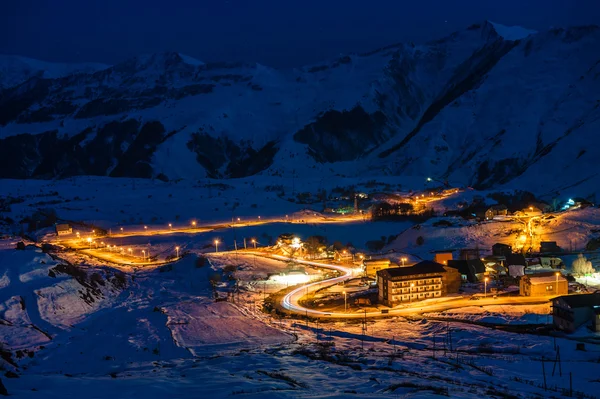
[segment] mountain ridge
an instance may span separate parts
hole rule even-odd
[[[485,22],[425,44],[402,43],[388,46],[366,53],[345,55],[331,61],[288,70],[278,70],[254,63],[204,63],[175,52],[135,57],[101,70],[51,79],[37,77],[0,92],[0,136],[7,158],[2,177],[37,178],[65,177],[75,174],[111,174],[114,169],[132,177],[191,178],[233,178],[257,174],[278,175],[365,175],[369,174],[430,175],[480,187],[500,186],[519,179],[538,164],[555,171],[546,158],[556,156],[557,144],[567,149],[569,161],[593,166],[596,150],[579,148],[573,137],[589,141],[597,123],[597,66],[600,60],[592,51],[600,39],[598,26],[551,29],[542,33]],[[45,140],[67,152],[58,161],[31,149]],[[84,153],[106,166],[93,167],[81,160]],[[154,126],[152,138],[143,143],[143,126]],[[128,131],[123,136],[106,129],[107,123]],[[568,176],[556,180],[557,185],[567,185]],[[132,144],[145,150],[127,151]],[[81,138],[73,148],[74,138]]]

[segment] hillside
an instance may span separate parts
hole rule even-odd
[[[290,70],[277,70],[257,64],[227,63],[204,63],[175,52],[136,57],[105,69],[57,77],[38,74],[12,87],[0,89],[0,178],[50,178],[85,175],[171,179],[234,178],[255,175],[312,176],[360,176],[379,175],[430,176],[447,180],[453,185],[495,188],[508,185],[545,193],[574,187],[582,197],[596,193],[597,188],[590,183],[596,175],[598,148],[588,145],[600,125],[600,58],[596,50],[600,45],[600,28],[593,26],[537,32],[485,22],[423,45],[409,43],[394,45],[363,54],[351,54],[326,63]]]

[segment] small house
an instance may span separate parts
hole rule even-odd
[[[529,266],[524,255],[516,253],[513,253],[511,254],[506,255],[506,261],[505,266],[509,267],[512,265],[517,265],[525,267]]]
[[[385,258],[379,259],[363,260],[363,265],[366,278],[367,277],[375,278],[378,271],[390,268],[391,267],[398,267],[398,265],[390,261],[390,259]]]
[[[486,220],[491,220],[495,218],[493,217],[500,216],[507,216],[508,212],[508,208],[504,205],[500,204],[496,205],[494,205],[490,207],[486,210],[485,217]]]
[[[552,299],[553,318],[553,323],[556,328],[569,332],[573,332],[578,328],[586,323],[590,323],[590,327],[597,332],[600,331],[600,293],[589,294],[568,295],[557,297]]]
[[[544,273],[540,273],[531,275],[525,275],[520,278],[520,295],[525,296],[537,296],[560,295],[564,295],[568,294],[568,281],[562,274],[553,272],[548,272]]]
[[[447,261],[453,260],[453,250],[439,250],[437,251],[433,251],[434,253],[434,262],[441,264],[447,265]]]
[[[455,269],[459,272],[463,281],[467,281],[471,283],[475,283],[482,280],[484,276],[486,269],[481,259],[471,259],[467,260],[454,260],[448,261],[448,267]]]
[[[480,259],[480,255],[481,251],[479,248],[470,249],[466,248],[468,249],[461,249],[459,252],[459,259],[464,260],[476,259]]]
[[[540,244],[540,252],[543,253],[551,253],[562,252],[561,248],[557,245],[556,241],[542,241]]]
[[[57,235],[59,236],[72,234],[72,227],[68,224],[58,224],[55,226]]]
[[[501,243],[497,243],[492,246],[492,254],[495,256],[501,256],[505,257],[511,254],[512,254],[512,248],[510,245]]]
[[[536,206],[532,205],[531,206],[524,208],[522,211],[525,215],[529,217],[536,216],[541,216],[542,214],[542,210]]]

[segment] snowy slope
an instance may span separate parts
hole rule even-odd
[[[50,79],[54,79],[78,73],[89,74],[109,67],[108,65],[97,63],[80,63],[70,64],[46,62],[25,57],[12,55],[0,55],[0,90],[16,86],[33,77],[38,77]]]
[[[58,79],[31,79],[17,88],[5,90],[0,101],[0,163],[3,178],[48,178],[78,175],[99,175],[169,179],[232,178],[256,175],[332,177],[337,176],[399,175],[444,177],[456,185],[487,188],[515,182],[519,187],[554,192],[569,186],[578,189],[582,197],[597,192],[592,182],[597,156],[595,147],[583,148],[581,144],[592,140],[598,127],[598,74],[600,30],[596,27],[580,27],[539,32],[484,22],[430,43],[394,45],[364,54],[353,54],[328,62],[285,72],[257,64],[203,63],[176,52],[135,57],[93,74],[73,75]]]

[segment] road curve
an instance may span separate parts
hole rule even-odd
[[[542,304],[548,302],[553,296],[535,297],[512,297],[482,298],[476,301],[472,301],[468,298],[462,297],[447,297],[442,300],[431,303],[423,302],[417,302],[390,309],[385,314],[381,311],[371,312],[328,312],[307,308],[300,305],[299,301],[303,296],[329,285],[347,280],[353,277],[352,268],[346,266],[301,260],[294,260],[297,263],[337,270],[345,275],[303,285],[294,289],[285,295],[281,301],[282,307],[291,313],[318,318],[333,319],[370,318],[378,317],[405,316],[434,312],[441,312],[446,310],[464,307],[495,305],[509,305]],[[279,260],[289,260],[289,257],[277,255],[268,255],[261,252],[243,252],[247,255],[259,255]]]

